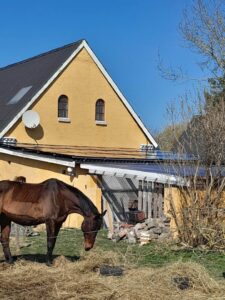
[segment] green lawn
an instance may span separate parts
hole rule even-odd
[[[104,251],[112,251],[118,253],[123,256],[123,260],[128,264],[138,267],[143,266],[158,267],[170,263],[180,261],[185,262],[190,261],[199,263],[205,266],[209,270],[210,274],[217,278],[222,278],[222,273],[225,272],[225,252],[212,251],[188,250],[175,249],[173,246],[166,246],[161,244],[153,243],[144,246],[134,245],[129,245],[126,241],[114,242],[107,239],[107,233],[105,230],[101,230],[98,234],[95,245],[95,248],[100,248]],[[68,257],[73,260],[78,259],[83,251],[83,236],[81,230],[75,230],[70,229],[66,230],[61,230],[57,240],[55,249],[54,250],[54,255],[63,255]],[[46,247],[46,234],[44,231],[39,237],[30,237],[25,240],[31,244],[29,247],[25,247],[16,252],[16,248],[12,247],[12,252],[14,255],[18,254],[22,255],[24,259],[32,259],[42,261],[45,259]]]

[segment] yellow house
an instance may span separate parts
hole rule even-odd
[[[101,211],[102,201],[101,177],[109,172],[111,174],[119,173],[118,163],[144,163],[148,158],[146,154],[148,149],[157,149],[157,143],[142,122],[105,69],[85,40],[76,42],[0,69],[0,180],[7,179],[13,180],[14,176],[25,176],[28,182],[40,182],[52,177],[57,178],[77,187],[85,193]],[[80,226],[80,217],[71,215],[67,220],[65,226]],[[126,174],[149,180],[145,173],[140,170],[134,173],[131,168]],[[102,168],[104,163],[112,164]]]

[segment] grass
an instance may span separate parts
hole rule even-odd
[[[95,245],[95,248],[99,248],[103,251],[112,251],[118,253],[123,256],[125,263],[132,265],[135,267],[142,267],[146,266],[151,267],[162,267],[174,262],[195,262],[204,266],[214,278],[224,280],[221,273],[225,272],[225,252],[214,251],[184,250],[180,248],[163,244],[155,243],[150,243],[144,246],[139,246],[138,244],[130,245],[125,241],[121,241],[116,243],[107,239],[107,233],[105,230],[101,230],[98,234]],[[61,230],[56,243],[53,255],[58,256],[62,255],[74,260],[78,259],[83,251],[83,233],[79,230],[70,229],[66,230]],[[24,258],[30,260],[44,261],[46,250],[46,233],[42,232],[40,236],[27,238],[26,242],[30,243],[30,246],[22,248],[17,252],[15,247],[11,246],[13,255],[20,255]],[[2,252],[0,252],[0,257],[2,256]]]

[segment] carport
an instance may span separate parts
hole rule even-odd
[[[113,222],[129,222],[129,217],[132,216],[131,207],[134,203],[137,203],[137,209],[144,212],[146,218],[160,218],[164,216],[164,191],[165,185],[184,185],[185,181],[183,177],[179,176],[180,172],[179,167],[160,163],[117,163],[81,163],[80,168],[88,170],[88,174],[98,175],[99,181],[102,191],[102,209],[107,209],[108,212],[106,222],[107,227],[111,227]]]

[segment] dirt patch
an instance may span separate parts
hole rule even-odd
[[[9,300],[63,299],[93,299],[91,300],[122,299],[132,300],[139,299],[152,299],[156,300],[179,299],[225,299],[225,286],[211,278],[206,271],[201,265],[193,263],[176,263],[160,268],[132,268],[126,265],[123,258],[110,251],[106,252],[97,249],[81,256],[80,260],[76,262],[72,262],[63,257],[59,257],[54,261],[54,265],[50,268],[40,263],[30,262],[22,260],[18,261],[12,266],[8,266],[2,263],[0,265],[0,300]],[[121,266],[124,271],[124,275],[119,277],[112,276],[100,276],[99,269],[102,265]],[[182,290],[176,285],[174,278],[188,278],[189,284],[189,288]]]

